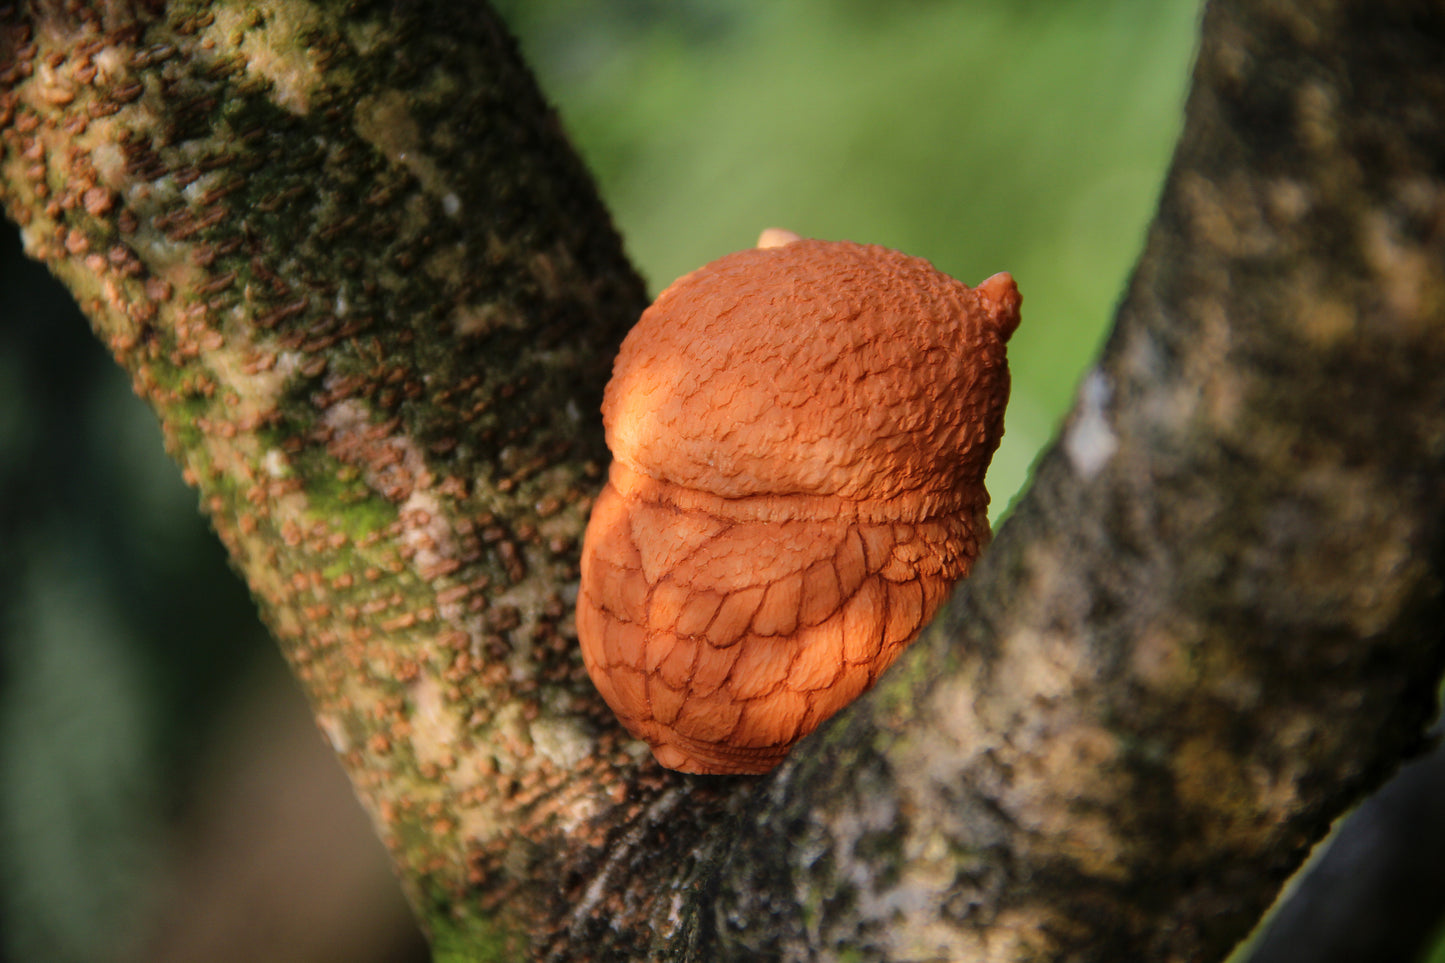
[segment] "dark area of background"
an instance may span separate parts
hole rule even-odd
[[[164,456],[159,429],[57,283],[21,255],[15,226],[0,222],[0,957],[52,961],[406,961],[426,958],[366,820],[175,466]],[[809,235],[881,242],[926,257],[967,282],[1009,268],[1025,292],[1025,322],[1010,351],[1016,381],[1005,446],[989,479],[997,514],[1006,508],[1091,358],[1142,238],[1178,123],[1196,15],[1193,0],[987,0],[877,4],[867,0],[624,0],[508,0],[499,4],[596,175],[633,255],[656,290],[677,274],[752,242],[759,228],[779,224]],[[1418,762],[1359,812],[1257,946],[1264,960],[1445,960],[1445,943],[1429,948],[1445,912],[1445,754]]]

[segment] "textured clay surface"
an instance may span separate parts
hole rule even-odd
[[[662,766],[698,773],[763,773],[774,767],[797,741],[869,687],[926,624],[989,537],[983,476],[999,440],[1009,385],[1004,345],[1018,323],[1019,293],[1006,273],[971,289],[920,260],[874,245],[802,240],[729,255],[675,281],[647,311],[622,344],[602,406],[608,442],[615,459],[590,521],[584,544],[577,624],[587,671],[628,731],[648,742]]]

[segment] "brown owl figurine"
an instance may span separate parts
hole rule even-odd
[[[769,230],[758,247],[728,255],[678,279],[647,309],[623,343],[601,408],[613,463],[586,530],[576,621],[586,668],[607,704],[665,767],[695,773],[765,773],[778,764],[793,744],[871,686],[924,627],[990,537],[984,474],[1000,439],[1009,386],[1005,344],[1019,322],[1020,295],[1009,274],[996,274],[972,290],[922,260],[877,246],[807,239]]]

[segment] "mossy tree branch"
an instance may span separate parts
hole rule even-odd
[[[578,667],[570,625],[578,541],[606,455],[594,417],[616,344],[643,305],[643,291],[586,176],[499,24],[477,8],[279,2],[101,6],[52,4],[6,14],[3,38],[4,199],[32,254],[54,267],[161,420],[170,447],[251,589],[396,860],[412,901],[435,931],[451,921],[498,934],[533,932],[568,909],[563,901],[628,812],[648,804],[633,760]]]
[[[483,7],[270,1],[262,3],[40,4],[0,15],[0,195],[30,249],[64,280],[162,421],[169,444],[256,597],[377,826],[439,951],[470,958],[748,958],[1217,959],[1252,922],[1330,819],[1417,743],[1442,666],[1445,481],[1445,22],[1429,1],[1211,3],[1184,132],[1157,220],[1110,342],[1033,486],[943,620],[878,688],[765,781],[701,779],[662,772],[626,741],[581,674],[570,614],[579,537],[606,458],[595,410],[614,349],[644,299],[594,191],[502,29]]]

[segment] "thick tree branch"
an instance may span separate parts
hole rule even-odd
[[[1428,0],[1212,4],[1183,139],[1159,215],[1110,344],[1031,491],[940,625],[865,699],[767,781],[698,779],[660,771],[624,737],[582,676],[571,619],[579,535],[606,458],[595,410],[613,351],[643,296],[589,183],[499,25],[475,6],[271,2],[40,6],[0,14],[0,196],[33,253],[62,276],[163,422],[170,443],[309,694],[441,954],[469,958],[763,958],[1194,959],[1218,957],[1251,923],[1329,820],[1416,743],[1441,669],[1445,489],[1445,24]]]
[[[412,900],[437,939],[502,946],[566,919],[592,868],[606,863],[608,834],[660,797],[656,770],[640,770],[579,667],[570,623],[579,536],[606,456],[595,414],[615,346],[642,306],[643,294],[589,182],[503,30],[485,9],[468,6],[276,3],[46,4],[5,12],[0,50],[3,197],[31,252],[61,275],[162,421],[170,447],[250,586],[397,863]]]
[[[1209,5],[1186,124],[1154,227],[1107,347],[1059,441],[1039,464],[1033,487],[958,597],[951,616],[852,716],[781,773],[737,842],[719,911],[730,944],[767,958],[804,959],[849,947],[885,959],[1218,960],[1258,917],[1334,816],[1421,740],[1445,656],[1441,566],[1445,555],[1445,81],[1445,18],[1437,4],[1222,1]]]

